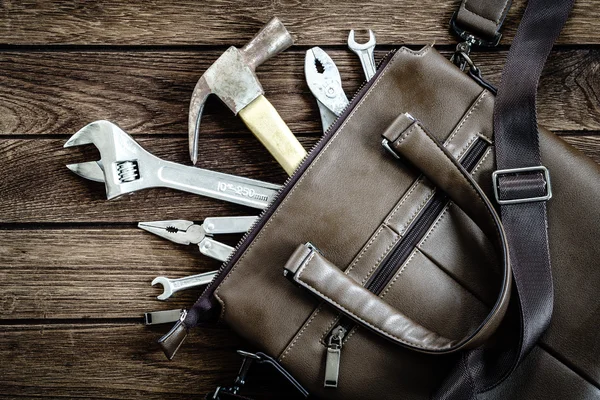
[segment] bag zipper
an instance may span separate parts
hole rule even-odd
[[[403,238],[396,244],[394,248],[369,279],[365,285],[366,289],[377,295],[383,290],[401,267],[449,202],[448,195],[438,190],[428,202],[408,229]],[[325,387],[331,387],[327,383],[329,369],[331,368],[331,375],[335,369],[336,377],[339,372],[339,365],[341,357],[342,342],[337,345],[338,340],[333,340],[335,346],[332,350],[332,339],[339,337],[339,332],[343,332],[342,338],[355,327],[356,323],[347,316],[342,316],[338,322],[326,337],[327,351],[325,365]],[[471,173],[486,151],[489,143],[482,138],[477,138],[471,148],[460,162],[463,168]]]
[[[402,238],[383,263],[373,274],[364,287],[378,296],[400,267],[406,260],[448,203],[448,196],[443,192],[437,191],[432,198],[431,198]],[[461,165],[470,173],[476,164],[486,151],[487,147],[487,143],[482,139],[478,138],[461,161]]]
[[[341,350],[343,345],[343,341],[347,332],[346,328],[339,326],[335,329],[334,329],[329,337],[327,345],[327,351],[325,371],[324,387],[337,387],[339,375],[341,356]]]

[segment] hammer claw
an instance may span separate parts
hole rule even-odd
[[[227,49],[205,72],[196,85],[191,99],[188,126],[190,158],[195,165],[198,158],[199,129],[204,105],[209,94],[215,94],[235,115],[239,115],[255,135],[289,174],[293,172],[307,153],[291,132],[272,105],[264,97],[264,91],[255,72],[256,67],[292,45],[294,40],[278,18],[272,18],[247,45],[240,49],[233,46]]]
[[[198,154],[199,134],[200,124],[203,112],[204,105],[208,96],[212,93],[203,75],[198,81],[193,92],[190,104],[188,125],[189,149],[190,157],[194,166],[197,162]]]

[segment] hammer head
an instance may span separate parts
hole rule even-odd
[[[190,155],[194,165],[197,160],[198,135],[202,113],[207,97],[211,94],[217,95],[229,108],[235,115],[259,96],[265,93],[255,73],[255,68],[270,58],[291,46],[294,40],[278,18],[272,18],[253,39],[241,49],[230,47],[209,67],[199,80],[193,92],[190,105],[188,129],[189,137]]]

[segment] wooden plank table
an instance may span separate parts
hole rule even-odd
[[[193,246],[178,246],[135,228],[138,221],[247,214],[255,211],[194,195],[162,189],[147,190],[113,201],[105,201],[104,185],[80,179],[66,169],[65,164],[87,160],[98,155],[90,148],[62,149],[65,140],[85,124],[98,119],[114,120],[145,147],[162,158],[188,164],[186,124],[189,99],[196,80],[228,45],[244,45],[271,16],[279,16],[296,39],[296,46],[258,68],[258,75],[270,100],[307,149],[319,138],[321,125],[316,104],[304,82],[303,61],[306,49],[317,44],[330,53],[340,70],[346,92],[352,94],[362,82],[362,71],[356,57],[345,48],[348,28],[373,28],[377,34],[377,58],[398,45],[417,47],[432,42],[447,55],[456,43],[446,27],[457,1],[409,0],[392,3],[382,0],[361,4],[352,1],[308,2],[238,1],[161,1],[7,0],[0,3],[0,265],[0,397],[195,398],[217,386],[230,384],[240,363],[234,350],[246,345],[225,326],[195,330],[173,362],[166,361],[155,340],[169,328],[142,326],[142,312],[190,306],[200,291],[181,292],[167,303],[158,302],[150,282],[155,275],[181,276],[216,269],[218,263],[201,256]],[[600,163],[600,8],[591,1],[579,0],[546,66],[539,90],[539,121]],[[286,179],[283,171],[235,117],[218,102],[210,100],[203,119],[199,167],[281,183]],[[516,1],[509,15],[501,47],[474,55],[486,76],[496,84],[525,1]],[[274,376],[267,370],[253,376],[252,394],[275,399],[294,394],[286,384],[271,384],[271,395],[265,394]]]

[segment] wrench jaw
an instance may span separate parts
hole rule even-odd
[[[377,67],[374,57],[374,49],[376,45],[375,36],[371,29],[369,32],[370,39],[367,43],[359,44],[354,40],[354,30],[351,30],[348,37],[348,48],[352,51],[359,57],[367,82],[375,75]]]
[[[151,164],[161,160],[146,151],[129,135],[116,125],[108,121],[100,120],[88,124],[72,136],[65,144],[65,148],[79,145],[94,144],[99,150],[101,157],[99,161],[86,162],[66,165],[71,171],[84,178],[105,183],[107,199],[112,199],[148,187],[148,179],[143,177],[151,177],[152,171],[148,168]]]
[[[368,30],[369,34],[369,41],[365,43],[360,44],[355,41],[355,34],[353,29],[349,32],[347,44],[349,48],[354,51],[358,51],[365,50],[375,47],[376,43],[375,35],[371,29]]]
[[[89,162],[80,163],[74,164],[68,164],[67,167],[73,172],[83,178],[93,181],[105,183],[104,171],[100,166],[98,161],[91,161]]]
[[[157,277],[152,281],[151,285],[154,286],[157,284],[161,284],[163,288],[163,293],[156,298],[159,300],[164,301],[171,297],[174,292],[169,280],[165,277],[160,276],[162,277]]]

